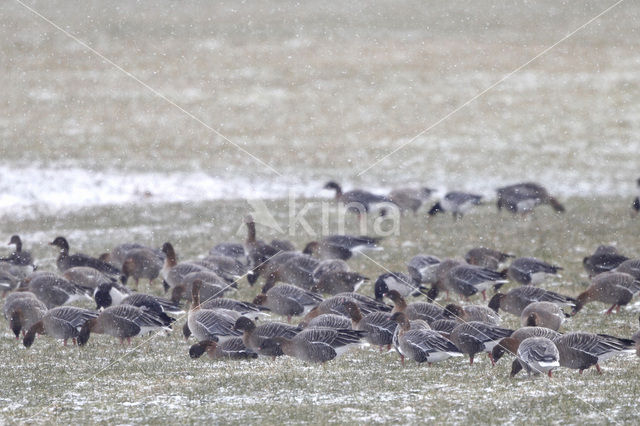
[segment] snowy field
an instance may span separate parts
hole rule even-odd
[[[332,195],[321,188],[330,179],[380,192],[405,184],[474,191],[491,198],[499,185],[536,179],[567,204],[567,214],[558,217],[545,208],[527,222],[496,214],[494,206],[485,205],[455,225],[448,216],[428,220],[424,212],[403,218],[399,234],[386,239],[374,260],[389,270],[404,270],[406,260],[420,251],[441,256],[460,256],[469,248],[482,244],[564,265],[562,277],[545,285],[576,296],[586,283],[580,260],[600,244],[615,244],[626,256],[639,257],[638,221],[629,217],[640,153],[640,3],[627,0],[441,122],[445,117],[616,2],[612,1],[427,1],[201,2],[28,1],[24,3],[104,56],[100,58],[14,0],[5,1],[0,11],[0,244],[18,232],[43,270],[54,270],[56,252],[47,244],[57,235],[67,236],[73,250],[97,255],[125,240],[158,246],[172,240],[182,260],[201,257],[218,241],[242,241],[241,219],[251,207],[246,200],[264,199],[279,224],[287,229],[290,195],[312,202],[309,222],[317,228],[321,220],[318,199]],[[110,338],[92,337],[86,349],[71,348],[40,337],[29,351],[16,343],[3,320],[0,324],[0,423],[166,423],[175,421],[249,423],[347,422],[421,423],[429,420],[452,423],[637,423],[640,367],[637,357],[617,357],[603,365],[604,374],[559,370],[554,379],[508,379],[509,362],[492,368],[485,357],[472,366],[458,358],[429,368],[410,363],[402,370],[395,354],[364,347],[322,367],[285,359],[233,363],[189,360],[187,343],[176,333],[122,347]],[[617,315],[602,317],[603,305],[591,304],[567,324],[566,330],[592,330],[627,337],[638,329],[639,301]],[[385,270],[361,257],[350,266],[373,278]],[[242,281],[236,297],[249,301],[258,291]],[[309,238],[296,231],[291,237],[299,248]],[[109,63],[106,58],[151,87],[155,93]],[[505,315],[506,324],[515,328],[515,318]]]

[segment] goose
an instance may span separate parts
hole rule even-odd
[[[73,284],[64,278],[50,273],[48,274],[40,274],[29,281],[27,285],[26,289],[31,292],[50,309],[54,307],[68,304],[80,300],[92,300],[86,289]]]
[[[181,284],[185,276],[193,272],[198,272],[205,271],[206,268],[191,262],[177,262],[177,258],[175,250],[172,244],[168,242],[165,242],[162,247],[162,251],[165,255],[165,260],[160,273],[163,279],[163,287],[165,292]]]
[[[121,269],[127,254],[129,251],[135,249],[150,248],[138,243],[133,242],[129,243],[123,243],[118,245],[112,249],[109,253],[105,253],[103,260],[107,261],[112,264],[117,268]],[[160,250],[156,250],[158,257],[162,260],[164,259],[164,255]]]
[[[388,198],[392,203],[396,204],[401,212],[412,211],[415,215],[420,208],[431,196],[434,190],[426,187],[421,188],[398,188],[393,190],[389,193]]]
[[[325,274],[333,273],[338,272],[350,272],[350,268],[348,264],[343,260],[339,259],[326,259],[320,261],[315,268],[312,273],[312,277],[315,282],[319,281],[321,277]]]
[[[27,348],[31,347],[35,339],[36,333],[58,339],[62,339],[65,347],[68,339],[72,339],[74,344],[79,340],[81,329],[88,321],[97,317],[98,313],[86,309],[68,306],[62,306],[49,309],[38,322],[34,323],[28,330],[23,340],[23,345]]]
[[[281,350],[285,355],[294,357],[306,362],[323,363],[331,360],[335,358],[348,350],[351,346],[359,344],[364,332],[358,330],[348,329],[316,328],[307,328],[290,339],[281,336],[267,339],[261,344],[260,349],[266,353],[277,353]]]
[[[210,255],[220,255],[229,257],[237,260],[246,265],[247,259],[247,254],[244,245],[240,243],[219,243],[212,248],[209,252]]]
[[[264,307],[258,306],[248,302],[244,302],[228,298],[213,298],[200,303],[201,309],[222,309],[236,311],[244,315],[254,315],[258,316],[263,315],[266,310]]]
[[[364,338],[370,345],[378,346],[382,352],[386,345],[388,351],[393,343],[393,338],[397,323],[391,319],[392,314],[385,312],[374,312],[364,315],[357,304],[352,301],[345,301],[344,306],[348,315],[352,322],[351,328],[364,332]]]
[[[199,341],[210,340],[222,341],[234,336],[239,336],[241,332],[233,328],[234,324],[241,315],[239,312],[230,310],[220,309],[202,309],[200,305],[200,297],[199,292],[203,282],[197,279],[192,286],[192,303],[188,315],[186,324],[189,332]]]
[[[320,262],[309,255],[292,252],[280,252],[269,260],[269,273],[267,276],[267,281],[272,280],[274,283],[280,281],[295,285],[307,290],[311,290],[317,282],[313,277],[313,272],[318,266]]]
[[[562,268],[532,257],[522,257],[514,260],[506,271],[509,278],[523,285],[535,285],[539,284],[549,275],[554,275],[564,268]]]
[[[640,259],[629,259],[619,264],[616,268],[612,270],[614,272],[625,273],[633,276],[636,280],[640,280]]]
[[[464,217],[462,216],[473,207],[481,204],[482,196],[474,194],[455,191],[448,193],[427,212],[431,217],[441,213],[451,212],[453,216],[454,220]]]
[[[234,360],[245,359],[254,359],[258,357],[258,354],[245,346],[241,338],[236,337],[225,340],[224,342],[206,341],[197,342],[189,348],[189,354],[190,358],[195,359],[199,358],[206,352],[209,357],[213,359],[230,359]]]
[[[169,300],[160,297],[142,293],[136,293],[125,290],[126,288],[113,283],[104,283],[99,286],[94,293],[94,300],[96,301],[97,309],[102,309],[111,306],[116,306],[124,304],[140,307],[144,307],[162,319],[167,326],[176,320],[166,314],[182,314],[185,312],[179,308],[177,304]]]
[[[429,323],[444,317],[444,309],[441,307],[435,304],[423,302],[416,302],[409,304],[407,304],[405,299],[395,290],[391,290],[384,296],[393,301],[394,307],[391,313],[400,312],[404,312],[409,320],[414,320],[421,319]]]
[[[430,275],[428,283],[431,283],[431,288],[427,293],[427,298],[429,302],[433,302],[442,290],[446,293],[448,299],[448,289],[445,284],[449,271],[454,268],[466,264],[462,261],[457,259],[444,259],[434,267],[433,274]]]
[[[463,321],[455,319],[446,319],[442,318],[444,319],[439,319],[431,322],[429,325],[432,330],[437,331],[446,337],[448,337],[455,328],[463,322]]]
[[[263,293],[256,296],[252,303],[259,306],[263,306],[267,308],[271,311],[280,315],[286,316],[289,323],[292,317],[302,315],[306,313],[322,301],[322,297],[318,294],[287,284],[281,284],[276,286],[264,287]]]
[[[441,261],[438,257],[430,255],[418,254],[411,258],[407,265],[407,269],[414,282],[422,284],[423,283],[430,283],[435,281],[435,272]]]
[[[306,324],[305,328],[321,327],[336,328],[352,328],[352,321],[348,318],[342,315],[334,314],[322,314],[318,316],[313,318]]]
[[[64,237],[58,236],[49,244],[59,248],[60,252],[56,262],[58,269],[61,273],[74,266],[89,266],[109,276],[120,278],[122,274],[119,269],[108,263],[82,253],[78,253],[71,255],[69,253],[69,243]]]
[[[463,306],[452,303],[444,306],[443,317],[447,319],[454,319],[465,322],[472,321],[478,321],[493,325],[497,325],[500,324],[501,320],[500,316],[491,309],[485,306],[475,305],[467,305]]]
[[[210,255],[201,260],[210,269],[222,278],[228,283],[234,283],[247,274],[247,267],[238,259],[222,255]]]
[[[335,200],[342,203],[346,207],[348,211],[356,213],[360,216],[369,212],[373,208],[381,204],[394,204],[388,197],[374,194],[370,192],[358,189],[344,192],[339,184],[333,181],[330,181],[325,184],[324,189],[333,190],[335,191]]]
[[[114,282],[114,279],[94,268],[86,266],[79,266],[75,267],[72,267],[66,270],[61,275],[70,282],[80,287],[87,289],[95,289],[101,284],[107,282]]]
[[[618,313],[621,306],[626,305],[631,301],[634,294],[640,291],[640,281],[638,281],[632,276],[628,274],[615,272],[604,272],[594,277],[590,286],[577,297],[577,302],[574,307],[572,314],[574,315],[582,309],[584,305],[593,301],[598,301],[607,304],[611,304],[611,307],[605,312],[608,316],[615,308]]]
[[[497,290],[505,283],[508,282],[505,278],[505,274],[481,267],[472,265],[460,265],[452,268],[445,274],[444,285],[445,291],[451,291],[462,296],[466,299],[479,292],[483,295],[483,300],[486,300],[486,290],[492,287]]]
[[[427,362],[429,366],[433,363],[442,361],[451,357],[463,355],[457,347],[449,340],[436,331],[431,330],[427,328],[414,327],[402,312],[397,312],[392,315],[391,319],[398,323],[394,343],[399,354],[400,354],[401,364],[404,366],[405,357],[413,360],[418,363]]]
[[[464,259],[468,264],[477,266],[496,271],[498,270],[500,264],[506,261],[510,258],[514,258],[514,255],[506,253],[496,250],[484,247],[476,247],[471,249],[465,254]]]
[[[19,299],[26,298],[34,299],[38,300],[36,296],[32,293],[27,291],[19,291],[13,292],[8,294],[4,299],[4,303],[2,309],[3,315],[8,321],[10,317],[9,310],[13,302]]]
[[[513,377],[522,369],[526,369],[525,370],[529,376],[532,372],[536,375],[543,373],[548,373],[548,377],[552,377],[552,371],[560,366],[559,357],[560,359],[559,351],[553,341],[544,337],[529,337],[520,342],[517,351],[517,359],[513,362],[510,376]]]
[[[588,273],[590,277],[609,271],[616,268],[621,264],[630,259],[623,255],[619,254],[616,248],[612,246],[608,246],[600,245],[592,255],[583,258],[583,267]]]
[[[247,255],[250,271],[247,277],[249,284],[253,285],[257,280],[266,266],[268,262],[272,257],[281,252],[282,251],[256,238],[256,228],[254,218],[250,215],[245,216],[245,224],[247,228],[247,237],[245,243],[245,249]]]
[[[541,288],[532,286],[522,286],[511,290],[507,293],[496,293],[489,302],[488,306],[497,313],[499,309],[520,317],[524,309],[531,303],[541,301],[546,301],[563,306],[576,306],[577,300],[571,297],[562,295],[552,291],[545,290]]]
[[[620,338],[603,334],[598,334],[579,332],[572,332],[557,337],[553,341],[558,349],[560,357],[559,361],[561,366],[572,369],[578,369],[580,374],[585,370],[595,365],[597,371],[601,374],[602,372],[599,364],[617,354],[622,353],[634,353],[634,344],[633,340]]]
[[[342,293],[338,293],[333,297],[348,297],[355,300],[359,307],[363,312],[370,312],[377,311],[390,312],[393,308],[393,307],[383,302],[362,294],[354,292],[344,292]]]
[[[136,289],[138,288],[140,279],[144,279],[149,280],[149,286],[151,286],[154,280],[159,276],[164,264],[164,259],[160,257],[154,249],[144,248],[136,248],[132,249],[127,252],[122,264],[122,270],[125,284],[130,277],[134,279]]]
[[[369,281],[369,278],[355,272],[347,271],[349,272],[339,272],[325,273],[317,280],[312,288],[314,292],[324,293],[333,295],[345,292],[354,292],[358,290],[364,282]]]
[[[191,292],[193,284],[196,280],[200,280],[202,284],[200,291],[201,296],[201,300],[206,301],[217,298],[224,297],[225,292],[230,291],[233,289],[231,285],[227,284],[223,279],[213,272],[206,270],[197,271],[189,273],[183,277],[181,282],[172,289],[170,298],[172,302],[179,303],[183,298],[187,298]]]
[[[514,330],[504,328],[476,321],[461,323],[451,332],[450,339],[461,352],[469,355],[470,364],[473,364],[474,358],[477,353],[483,352],[487,352],[492,363],[495,364],[491,352],[494,347],[502,339],[511,335]]]
[[[520,317],[521,326],[536,326],[543,327],[557,331],[565,321],[567,316],[561,308],[561,307],[554,303],[545,301],[538,302],[534,302],[525,307]]]
[[[23,335],[32,325],[41,320],[47,311],[47,307],[35,297],[25,297],[19,297],[7,298],[3,307],[4,316],[9,320],[9,327],[18,340],[21,330]],[[29,292],[19,292],[13,294],[22,295],[34,295]]]
[[[295,245],[290,241],[288,240],[276,239],[272,239],[269,244],[273,247],[280,251],[295,251],[296,249]]]
[[[399,272],[388,272],[380,275],[374,285],[374,294],[377,301],[382,301],[385,293],[387,293],[391,290],[397,291],[402,297],[406,297],[410,295],[415,296],[422,294],[421,292],[424,288],[409,275]]]
[[[119,339],[122,344],[126,340],[129,344],[132,337],[141,336],[160,330],[171,331],[166,322],[152,311],[131,305],[125,304],[120,305],[109,307],[101,311],[99,315],[85,322],[80,331],[77,339],[80,346],[84,346],[88,342],[91,333],[106,334]]]
[[[311,255],[316,254],[322,259],[336,259],[347,260],[351,258],[354,254],[367,251],[379,251],[383,248],[377,244],[381,241],[381,238],[377,238],[365,236],[339,235],[330,235],[323,238],[319,241],[314,241],[307,243],[302,253]]]
[[[565,212],[564,206],[558,202],[555,198],[550,196],[545,188],[536,183],[530,182],[525,182],[503,187],[497,189],[497,207],[500,212],[503,207],[512,213],[521,213],[526,214],[532,212],[534,208],[539,205],[548,204],[557,212]]]
[[[32,256],[30,252],[23,250],[23,244],[20,237],[17,235],[12,235],[8,244],[9,245],[15,245],[15,251],[8,256],[3,258],[0,258],[0,262],[6,262],[18,266],[27,268],[28,272],[33,272],[36,268],[33,262]]]
[[[553,340],[562,334],[555,331],[544,327],[534,326],[527,326],[518,329],[511,334],[511,336],[503,338],[492,350],[493,361],[497,363],[502,356],[507,353],[516,356],[518,347],[521,341],[531,337],[542,337]]]
[[[302,327],[278,322],[268,322],[257,326],[252,320],[244,316],[240,316],[236,321],[233,328],[242,332],[242,340],[245,346],[255,352],[261,355],[265,355],[274,357],[283,355],[282,351],[268,352],[264,352],[259,348],[266,339],[277,337],[284,337],[288,339],[292,338],[302,330]]]

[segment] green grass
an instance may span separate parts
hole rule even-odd
[[[637,421],[640,370],[636,356],[619,356],[605,363],[601,376],[590,370],[579,376],[576,370],[559,369],[553,378],[509,378],[509,359],[492,368],[485,356],[472,366],[459,357],[430,367],[409,362],[402,368],[394,351],[382,354],[372,348],[357,349],[323,366],[307,364],[288,358],[233,362],[189,359],[188,346],[179,334],[182,318],[171,335],[135,340],[131,346],[122,346],[113,338],[93,335],[85,348],[63,347],[59,342],[40,336],[30,350],[15,342],[5,324],[0,342],[3,361],[0,365],[0,417],[4,422],[159,423],[173,422],[285,423],[419,423],[429,420],[450,423],[617,423]],[[527,221],[496,213],[493,206],[482,207],[455,224],[449,216],[427,219],[425,213],[403,217],[399,234],[383,240],[384,251],[372,254],[374,261],[391,270],[405,270],[404,263],[415,253],[423,252],[442,256],[462,256],[467,249],[480,244],[549,260],[566,268],[559,279],[546,281],[544,287],[576,296],[586,281],[580,259],[601,243],[615,243],[624,254],[637,257],[637,221],[629,218],[627,199],[572,199],[567,202],[568,212],[560,216],[543,207]],[[135,240],[156,246],[172,240],[182,260],[205,254],[218,241],[242,241],[244,233],[236,233],[249,206],[240,201],[181,205],[140,205],[128,207],[89,209],[19,221],[5,220],[0,227],[3,236],[19,232],[43,269],[53,269],[55,252],[47,243],[59,234],[68,236],[73,250],[99,254],[122,242]],[[629,337],[637,328],[638,305],[605,318],[603,305],[591,304],[566,324],[565,330],[588,330]],[[350,261],[351,266],[373,278],[385,271],[364,257]],[[267,203],[279,223],[286,228],[288,208],[283,202]],[[236,297],[248,301],[259,291],[242,280]],[[319,227],[320,214],[317,201],[307,218],[312,227]],[[309,238],[300,232],[292,238],[300,248]],[[276,235],[259,225],[258,231],[264,240]],[[517,320],[505,313],[505,324],[516,328]],[[346,232],[357,233],[356,220],[350,220]],[[151,290],[160,295],[159,282]]]

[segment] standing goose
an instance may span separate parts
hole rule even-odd
[[[370,192],[358,189],[344,192],[339,184],[333,181],[330,181],[324,185],[324,189],[335,190],[335,200],[342,203],[346,207],[348,211],[356,213],[360,216],[367,213],[378,204],[391,203],[393,202],[387,197],[374,194]]]
[[[562,306],[576,306],[577,300],[568,296],[565,296],[555,292],[532,286],[522,286],[511,290],[507,294],[500,293],[496,293],[489,302],[488,306],[497,313],[501,309],[519,317],[521,316],[523,310],[531,303],[541,301],[547,301]]]
[[[233,290],[232,286],[226,283],[223,279],[213,272],[206,270],[203,270],[189,273],[183,277],[182,281],[172,289],[171,296],[172,302],[177,303],[184,298],[190,299],[193,283],[197,280],[201,281],[200,296],[201,301],[206,301],[217,298],[223,297],[226,291]]]
[[[259,306],[263,306],[275,313],[286,316],[290,323],[292,316],[299,316],[304,314],[317,305],[322,301],[322,297],[316,293],[311,292],[292,285],[285,284],[281,284],[276,286],[263,287],[263,293],[256,296],[252,303]]]
[[[78,300],[92,300],[86,289],[75,285],[63,278],[54,274],[47,273],[38,275],[28,282],[26,289],[31,292],[50,309],[54,307],[68,304]]]
[[[567,316],[558,304],[550,302],[542,301],[540,302],[534,302],[525,307],[520,317],[521,326],[544,327],[557,331],[565,321]]]
[[[167,323],[153,312],[146,309],[137,307],[132,305],[123,304],[116,306],[112,306],[105,309],[96,317],[89,320],[82,326],[78,336],[78,344],[83,347],[88,341],[91,333],[106,334],[120,339],[120,343],[124,343],[125,339],[129,344],[132,337],[138,336],[142,336],[161,329],[171,331]]]
[[[634,342],[630,340],[602,334],[598,334],[578,332],[574,332],[562,335],[553,340],[559,351],[560,357],[560,365],[567,368],[578,369],[580,373],[594,365],[599,373],[602,373],[599,364],[617,354],[622,353],[634,353]]]
[[[474,194],[454,191],[446,194],[441,201],[437,202],[428,212],[431,217],[441,213],[451,212],[454,220],[464,217],[462,216],[473,207],[481,204],[482,196]]]
[[[393,343],[393,338],[397,323],[391,319],[392,315],[386,312],[374,312],[363,315],[357,304],[351,301],[348,301],[343,304],[352,322],[352,329],[364,332],[364,337],[367,342],[380,348],[381,352],[386,345],[388,351]]]
[[[464,261],[456,259],[445,259],[435,266],[433,273],[427,282],[431,284],[431,288],[427,293],[427,297],[428,301],[432,302],[436,299],[440,292],[444,291],[447,295],[447,300],[449,297],[448,293],[449,289],[446,286],[446,281],[449,271],[457,266],[464,265]]]
[[[612,306],[606,311],[607,316],[615,308],[618,313],[620,306],[627,305],[631,300],[634,294],[640,290],[640,282],[635,280],[634,277],[628,274],[615,272],[605,272],[594,277],[590,286],[577,297],[577,302],[573,310],[574,315],[582,309],[584,305],[593,301],[598,301]]]
[[[616,268],[622,263],[630,259],[629,258],[618,253],[618,250],[612,246],[600,245],[592,255],[583,258],[583,267],[588,273],[590,277],[609,271]]]
[[[495,364],[491,352],[494,347],[502,339],[511,335],[513,330],[508,329],[480,322],[473,321],[460,324],[454,329],[450,335],[450,339],[461,352],[469,355],[470,364],[473,364],[474,356],[478,353],[483,352],[487,352],[492,363]]]
[[[453,292],[462,296],[466,299],[479,292],[483,295],[483,300],[486,300],[486,290],[492,287],[497,290],[506,282],[504,274],[481,267],[472,265],[459,265],[449,270],[445,276],[444,285],[445,289]]]
[[[460,356],[464,355],[460,351],[451,341],[444,337],[438,332],[423,328],[413,328],[406,316],[402,312],[397,312],[392,315],[391,320],[398,322],[397,341],[396,347],[400,355],[401,362],[404,367],[405,356],[419,363],[426,362],[430,365],[435,362],[439,362],[454,356]]]
[[[496,250],[484,247],[476,247],[471,249],[466,253],[464,258],[470,265],[474,265],[496,271],[501,263],[505,262],[508,259],[516,256]]]
[[[524,369],[529,375],[533,374],[548,373],[548,377],[552,377],[552,370],[560,367],[559,359],[560,357],[558,349],[551,339],[543,337],[529,337],[521,342],[517,350],[517,359],[513,362],[510,376],[513,377],[522,369]]]
[[[21,238],[17,235],[13,235],[10,239],[8,245],[15,245],[15,251],[11,253],[8,257],[0,258],[0,261],[10,263],[14,265],[27,268],[31,271],[36,269],[32,259],[31,253],[22,249],[22,243]]]
[[[466,322],[473,321],[478,321],[493,325],[497,325],[500,324],[501,320],[500,316],[491,309],[485,306],[475,305],[467,305],[463,306],[455,304],[449,304],[445,306],[443,313],[443,317],[447,319],[453,319]]]
[[[164,261],[154,249],[144,248],[136,248],[132,249],[127,252],[122,264],[122,271],[125,282],[132,276],[137,290],[140,279],[144,279],[149,280],[149,286],[151,286],[154,280],[159,276],[162,269]]]
[[[189,350],[190,359],[196,359],[203,355],[206,352],[211,359],[230,359],[234,360],[245,359],[250,359],[257,358],[258,354],[245,346],[241,338],[236,337],[225,340],[224,342],[206,341],[198,342],[191,346]]]
[[[515,331],[508,337],[503,338],[492,350],[493,361],[497,363],[502,356],[507,353],[515,356],[520,343],[524,340],[531,337],[542,337],[553,340],[562,334],[555,331],[544,327],[532,326],[526,326],[528,327],[523,327]]]
[[[398,206],[399,210],[403,213],[411,210],[415,215],[420,208],[431,196],[434,190],[426,187],[421,188],[399,188],[391,191],[388,196],[389,200]]]
[[[186,325],[190,334],[192,334],[198,341],[213,340],[222,341],[234,336],[239,336],[241,332],[233,328],[236,321],[242,315],[236,311],[220,309],[202,309],[200,305],[200,298],[199,293],[202,282],[197,279],[192,286],[192,303],[188,315]]]
[[[261,344],[260,349],[266,353],[277,353],[281,350],[285,355],[294,357],[306,362],[322,363],[333,359],[339,355],[345,352],[352,346],[360,343],[360,339],[364,333],[361,331],[350,329],[309,328],[302,331],[292,338],[288,339],[284,337],[276,337],[267,339]]]
[[[497,189],[497,207],[499,211],[503,208],[505,208],[512,213],[522,213],[524,214],[532,212],[535,207],[539,205],[548,204],[557,212],[565,212],[564,206],[558,202],[555,198],[550,196],[545,188],[536,183],[530,182],[526,182],[503,187]]]
[[[242,340],[245,346],[255,352],[261,355],[273,356],[273,357],[283,355],[282,351],[270,352],[261,352],[260,347],[266,339],[277,337],[284,337],[288,339],[292,338],[302,330],[301,327],[279,322],[268,322],[257,326],[252,320],[244,316],[240,316],[236,321],[233,329],[242,331]]]
[[[409,320],[413,320],[420,319],[424,320],[429,324],[435,320],[443,318],[444,309],[438,305],[432,303],[420,302],[415,302],[407,305],[406,300],[395,290],[392,290],[385,294],[385,296],[394,302],[394,307],[392,313],[399,312],[404,312]]]
[[[535,258],[527,257],[523,257],[514,260],[509,267],[507,274],[509,278],[523,285],[535,285],[539,284],[549,275],[554,275],[563,268],[555,266]]]
[[[21,330],[23,334],[37,322],[40,321],[47,311],[47,307],[35,297],[33,297],[25,296],[34,294],[27,292],[19,292],[13,294],[25,295],[24,297],[17,297],[9,298],[8,296],[3,308],[5,317],[9,320],[9,327],[18,340]]]
[[[206,268],[191,262],[182,262],[178,263],[176,253],[171,243],[165,242],[162,247],[162,251],[165,255],[165,259],[161,274],[163,278],[163,287],[166,293],[171,288],[173,288],[181,284],[185,276],[193,272],[205,271]]]
[[[281,251],[277,248],[262,241],[256,238],[256,228],[254,220],[250,214],[245,217],[245,224],[247,228],[247,237],[245,243],[245,249],[249,263],[250,272],[247,277],[250,284],[253,285],[267,266],[269,260]]]
[[[68,339],[73,339],[74,345],[77,339],[79,340],[81,329],[86,322],[97,317],[99,313],[80,308],[67,306],[53,308],[47,311],[40,320],[32,325],[27,332],[23,340],[24,346],[28,348],[33,344],[36,334],[47,335],[56,339],[62,339],[65,346]]]
[[[435,281],[435,272],[437,267],[441,261],[438,257],[429,255],[419,254],[410,259],[410,260],[407,264],[407,269],[414,282],[421,283],[430,283]]]
[[[69,244],[64,237],[58,236],[49,244],[59,248],[60,252],[56,262],[59,271],[63,272],[72,267],[79,266],[89,266],[109,276],[116,278],[120,278],[122,274],[119,269],[108,263],[93,257],[81,253],[77,253],[72,255],[69,254]]]
[[[413,280],[413,278],[406,274],[398,272],[388,272],[380,275],[376,281],[374,287],[374,294],[377,301],[382,301],[385,293],[387,293],[392,290],[397,291],[402,297],[406,297],[410,295],[417,296],[421,294],[421,290],[424,289],[419,283]]]
[[[311,255],[316,254],[322,259],[336,259],[347,260],[357,253],[367,251],[378,251],[384,249],[378,244],[382,238],[377,238],[365,236],[339,235],[329,235],[318,241],[309,242],[304,248],[303,253]]]

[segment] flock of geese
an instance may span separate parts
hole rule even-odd
[[[430,254],[419,254],[408,260],[406,272],[386,272],[375,279],[372,298],[356,292],[369,278],[351,269],[347,261],[362,250],[382,250],[380,239],[365,236],[331,235],[308,243],[301,252],[288,240],[259,241],[251,215],[244,219],[248,235],[243,243],[220,243],[195,261],[179,261],[173,245],[167,241],[160,250],[135,243],[120,244],[99,257],[70,252],[69,242],[61,235],[49,243],[57,250],[57,272],[37,270],[29,252],[24,250],[19,235],[12,236],[9,243],[16,249],[0,261],[0,287],[4,300],[3,313],[13,334],[29,349],[38,334],[84,346],[88,344],[91,334],[104,334],[129,342],[132,338],[163,330],[170,333],[178,315],[187,315],[182,331],[185,338],[197,340],[188,350],[193,359],[206,353],[213,358],[237,359],[290,356],[309,362],[327,362],[353,347],[367,342],[383,351],[395,348],[403,365],[406,359],[431,364],[453,357],[467,356],[472,364],[476,355],[486,352],[493,364],[506,355],[513,356],[511,376],[523,369],[530,374],[549,373],[560,367],[583,371],[621,353],[635,351],[640,357],[640,331],[630,338],[584,332],[559,332],[566,318],[578,314],[587,303],[606,303],[609,315],[629,303],[640,290],[640,259],[629,259],[610,246],[600,246],[582,262],[591,279],[590,286],[577,296],[565,295],[538,286],[563,268],[532,257],[518,257],[482,246],[469,250],[462,259],[442,259]],[[330,181],[325,187],[336,191],[336,199],[360,214],[368,212],[376,202],[393,203],[402,210],[417,211],[433,192],[427,188],[397,190],[384,197],[360,190],[344,192],[338,184]],[[524,214],[545,203],[561,213],[565,208],[542,187],[532,182],[498,188],[497,208]],[[450,191],[428,213],[451,212],[457,219],[482,198],[473,194]],[[259,292],[251,302],[226,297],[245,277],[251,287],[262,281]],[[148,280],[150,284],[161,278],[166,298],[135,291],[126,284],[131,283],[139,290],[140,280]],[[515,330],[501,326],[501,311],[520,318],[521,328]],[[73,302],[86,300],[96,304],[96,311],[73,306]],[[499,291],[507,282],[517,285],[507,292]],[[273,313],[283,317],[282,321],[266,320]],[[424,296],[423,301],[409,301],[415,296]],[[466,303],[473,297],[478,303]],[[494,292],[487,302],[489,289]]]

